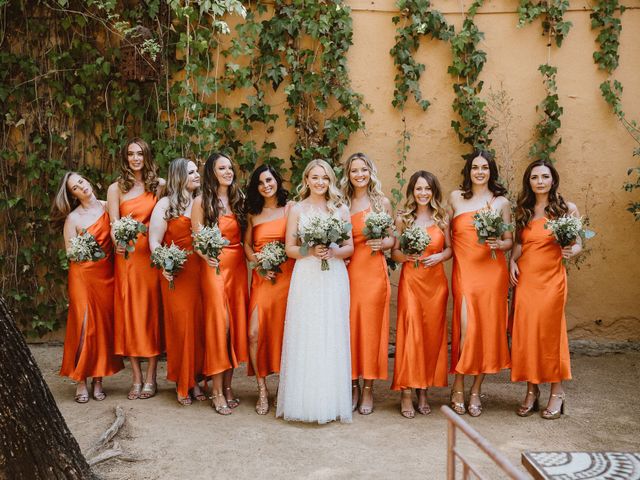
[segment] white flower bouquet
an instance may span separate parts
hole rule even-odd
[[[288,258],[285,251],[285,245],[281,242],[275,240],[264,245],[260,251],[255,253],[255,257],[257,258],[257,262],[250,262],[249,266],[253,269],[257,269],[258,274],[265,277],[270,270],[276,273],[281,273],[280,265],[287,261]],[[271,279],[271,283],[275,285],[275,278]]]
[[[120,218],[112,223],[113,232],[117,245],[125,248],[124,257],[127,260],[130,252],[131,254],[135,249],[135,245],[139,234],[145,234],[147,231],[147,227],[142,223],[132,218],[131,214]]]
[[[229,240],[222,236],[219,226],[215,225],[213,226],[204,226],[196,233],[192,234],[193,238],[193,248],[206,256],[218,260],[223,248],[230,243]],[[219,265],[216,269],[216,273],[220,275],[220,268]]]
[[[98,261],[106,257],[105,253],[97,242],[94,236],[83,229],[80,234],[70,239],[70,245],[67,254],[67,258],[75,262]]]
[[[301,244],[301,254],[306,255],[309,247],[321,245],[328,247],[332,244],[339,244],[348,239],[352,226],[351,224],[333,216],[312,216],[309,220],[303,227],[300,234]],[[323,259],[321,262],[321,270],[325,271],[329,270],[329,265],[327,260]]]
[[[389,236],[389,231],[392,230],[394,225],[393,220],[386,212],[370,212],[365,219],[365,226],[362,231],[363,234],[367,240],[382,239]],[[372,251],[371,255],[375,255],[378,252]]]
[[[513,231],[514,228],[512,224],[505,223],[500,212],[493,209],[487,206],[487,207],[480,210],[473,216],[473,222],[477,235],[479,244],[485,244],[488,238],[495,238],[499,239],[504,232]],[[492,248],[491,253],[492,260],[497,258],[495,251]]]
[[[400,236],[399,239],[400,249],[403,254],[408,255],[421,255],[431,242],[431,238],[424,228],[416,225],[411,226],[406,228]],[[414,261],[414,268],[419,267],[419,261]]]
[[[564,215],[556,219],[548,220],[545,224],[545,229],[551,230],[551,235],[554,236],[558,244],[563,248],[572,245],[578,238],[587,239],[591,238],[596,234],[592,231],[584,228],[584,220],[585,219],[569,215]]]
[[[151,254],[151,266],[164,271],[175,277],[183,267],[186,262],[188,255],[192,253],[179,247],[172,242],[170,246],[165,245],[157,247]],[[174,290],[174,282],[172,279],[169,283],[169,288]]]

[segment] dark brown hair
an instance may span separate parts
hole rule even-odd
[[[544,159],[539,159],[529,164],[524,173],[522,184],[522,189],[518,197],[515,214],[516,222],[516,237],[519,241],[521,232],[527,226],[534,214],[536,198],[530,183],[530,178],[532,171],[535,167],[542,166],[547,167],[550,171],[552,178],[552,185],[548,195],[549,204],[545,208],[545,217],[552,219],[557,218],[564,215],[568,212],[568,208],[562,196],[557,193],[560,180],[559,175],[552,163]]]
[[[202,185],[202,203],[204,214],[205,227],[217,224],[220,213],[220,202],[217,191],[220,184],[219,183],[215,173],[215,166],[218,160],[222,158],[226,158],[230,161],[234,177],[229,189],[228,195],[230,208],[240,224],[243,231],[246,225],[246,218],[244,208],[244,196],[238,185],[235,166],[232,160],[227,156],[222,153],[214,152],[209,157],[205,163]]]
[[[481,157],[487,161],[490,173],[488,185],[489,190],[496,196],[502,196],[507,194],[507,189],[499,182],[499,174],[497,165],[493,156],[490,152],[482,150],[475,150],[469,155],[465,156],[466,163],[462,171],[463,177],[463,181],[460,187],[464,199],[469,199],[473,196],[472,188],[471,173],[472,163],[475,158]]]
[[[157,166],[153,159],[149,145],[142,138],[136,137],[127,141],[121,151],[120,172],[118,179],[118,184],[121,192],[126,193],[134,186],[135,180],[135,176],[129,165],[128,158],[128,147],[133,144],[137,144],[141,148],[143,157],[143,164],[142,177],[144,184],[145,191],[153,193],[155,196],[159,183],[157,171]]]

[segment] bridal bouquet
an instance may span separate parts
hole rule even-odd
[[[393,220],[386,212],[370,212],[365,219],[365,226],[362,232],[367,240],[382,239],[388,236],[388,231],[394,227]],[[372,251],[371,255],[374,255],[378,252]]]
[[[310,247],[321,245],[328,247],[333,243],[338,245],[349,238],[349,233],[351,229],[351,224],[333,216],[313,216],[303,228],[300,234],[301,244],[301,252],[304,256]],[[325,271],[329,270],[329,265],[327,260],[323,259],[321,262],[321,270]]]
[[[584,219],[568,215],[564,215],[556,219],[548,220],[545,224],[545,228],[551,231],[557,242],[562,248],[571,245],[576,241],[578,237],[585,239],[591,238],[596,234],[592,231],[584,228]]]
[[[270,271],[277,273],[281,273],[280,265],[287,261],[288,258],[285,251],[285,245],[281,242],[275,240],[264,245],[260,252],[256,252],[255,255],[257,262],[250,262],[250,268],[257,268],[258,275],[265,276]],[[275,284],[275,278],[272,278],[270,283]]]
[[[222,236],[219,226],[215,225],[210,227],[206,226],[202,227],[197,233],[192,234],[193,238],[193,245],[194,249],[211,258],[218,260],[224,246],[229,245],[229,240]],[[216,273],[220,275],[220,269],[218,265],[216,268]]]
[[[132,218],[133,216],[129,215],[116,220],[112,224],[113,232],[117,245],[125,248],[124,258],[128,260],[128,255],[134,251],[136,242],[139,234],[143,234],[147,232],[147,227],[142,223]]]
[[[480,244],[484,244],[488,238],[500,238],[502,234],[509,231],[513,231],[513,225],[505,223],[499,211],[494,210],[487,206],[487,207],[478,211],[473,218],[473,223],[478,237],[478,241]],[[496,253],[492,248],[491,253],[492,259],[496,259]]]
[[[172,242],[170,246],[159,246],[151,253],[151,265],[170,274],[175,277],[182,268],[187,260],[188,255],[192,253],[179,247]],[[174,290],[174,282],[172,279],[169,283],[169,288]]]
[[[416,225],[412,225],[404,230],[402,234],[399,238],[400,248],[401,252],[406,255],[421,255],[431,242],[431,238],[425,229]],[[419,267],[419,260],[414,262],[414,268]]]
[[[97,242],[94,236],[83,229],[80,234],[70,239],[70,246],[67,252],[67,258],[75,262],[98,261],[106,257],[106,255]]]

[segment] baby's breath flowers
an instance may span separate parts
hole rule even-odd
[[[106,257],[106,255],[97,242],[94,236],[83,229],[80,234],[70,239],[70,245],[67,254],[68,259],[77,262],[98,261]]]
[[[139,234],[143,234],[147,232],[147,227],[142,223],[132,218],[133,216],[129,215],[116,220],[112,224],[115,239],[117,245],[125,248],[124,257],[127,260],[130,252],[131,253],[135,250],[135,246]]]
[[[258,252],[255,252],[255,256],[258,262],[250,262],[249,266],[253,269],[257,269],[258,274],[265,277],[269,271],[277,273],[281,273],[280,265],[287,261],[288,258],[285,251],[285,245],[281,242],[275,240],[264,245],[262,249]],[[275,284],[275,278],[272,278],[270,283]]]
[[[220,255],[224,246],[229,245],[229,240],[222,236],[220,229],[216,224],[212,226],[203,226],[198,232],[193,234],[193,245],[194,249],[205,255],[218,261]],[[220,275],[220,267],[216,266],[216,273]]]
[[[367,240],[382,239],[388,236],[394,225],[393,220],[386,212],[370,212],[365,219],[365,226],[362,232],[364,236]],[[374,255],[378,252],[372,251],[371,255]]]
[[[332,244],[340,244],[349,238],[349,233],[352,227],[351,224],[333,216],[323,216],[317,215],[311,217],[308,222],[302,226],[300,234],[301,246],[300,250],[303,255],[307,254],[308,248],[321,245],[328,247]],[[329,265],[327,260],[321,259],[321,270],[325,271],[329,270]]]
[[[584,219],[581,217],[577,217],[569,215],[565,215],[558,218],[546,221],[545,228],[551,231],[557,242],[562,248],[572,245],[579,237],[583,239],[591,238],[596,234],[592,231],[584,228]]]
[[[421,255],[431,242],[431,238],[424,228],[416,225],[413,225],[406,228],[400,236],[399,239],[400,249],[403,254],[408,255]],[[414,268],[419,267],[419,260],[414,262]]]
[[[479,244],[485,244],[488,238],[494,238],[499,239],[503,233],[510,231],[514,228],[512,224],[505,223],[500,212],[487,206],[487,207],[480,210],[473,216],[473,222],[477,235]],[[492,260],[497,258],[495,251],[492,248],[491,253]]]
[[[172,242],[170,246],[165,245],[157,247],[151,254],[151,266],[163,270],[174,277],[177,276],[178,272],[183,268],[188,256],[191,252],[183,249],[179,247]],[[174,282],[172,279],[169,283],[169,288],[174,290]]]

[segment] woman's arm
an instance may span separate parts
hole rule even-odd
[[[381,250],[383,251],[391,249],[395,243],[395,238],[392,229],[386,232],[388,235],[381,239],[369,240],[365,243],[375,252]],[[392,208],[390,201],[385,197],[383,197],[382,202],[383,211],[389,215],[389,216],[393,217]]]
[[[253,249],[253,215],[247,215],[247,225],[243,240],[243,244],[245,255],[249,262],[257,262],[257,258],[255,257],[255,253]]]
[[[511,251],[510,264],[509,272],[510,276],[510,281],[512,286],[516,286],[518,282],[519,272],[519,268],[517,262],[520,257],[522,253],[522,245],[516,240]]]
[[[322,257],[323,259],[336,258],[341,259],[345,259],[349,257],[353,254],[354,250],[353,241],[351,232],[349,232],[348,238],[341,243],[341,245],[327,248],[326,251]],[[349,211],[346,206],[342,206],[339,210],[340,217],[343,221],[350,222],[350,215]]]
[[[114,182],[109,187],[107,193],[107,209],[110,219],[111,224],[120,218],[120,214],[119,210],[120,204],[120,189],[118,183]],[[125,253],[125,247],[117,244],[112,227],[111,232],[111,236],[114,246],[115,253],[121,255]]]
[[[444,238],[444,246],[441,252],[430,255],[422,260],[422,264],[426,267],[430,267],[434,266],[451,258],[452,256],[451,240],[450,235],[450,224],[446,218],[447,222],[443,230]]]
[[[161,246],[167,227],[167,223],[164,217],[166,210],[168,207],[168,199],[164,198],[157,202],[151,215],[149,231],[149,246],[152,253],[157,247]]]
[[[397,216],[395,221],[398,237],[395,239],[394,246],[391,253],[391,258],[397,263],[403,263],[409,261],[418,261],[420,255],[406,255],[401,251],[399,238],[402,234],[404,230],[405,226],[403,221],[400,216]]]
[[[289,211],[287,218],[286,230],[285,247],[286,254],[289,258],[298,259],[304,258],[300,251],[300,247],[298,244],[298,223],[301,207],[298,205],[294,205]],[[309,249],[310,254],[312,249]]]
[[[505,251],[510,250],[513,245],[513,236],[512,232],[504,232],[500,238],[488,238],[486,242],[490,247],[491,249]],[[511,224],[511,206],[509,201],[504,197],[499,197],[495,200],[500,203],[499,209],[502,217],[505,224]]]
[[[568,259],[574,256],[579,254],[582,250],[582,238],[579,236],[573,244],[562,249],[562,254],[563,258]],[[579,218],[580,216],[576,205],[570,202],[566,202],[568,207],[568,214],[575,217]]]
[[[71,212],[66,218],[64,223],[63,232],[65,247],[65,251],[66,249],[67,253],[70,247],[70,242],[71,238],[77,236],[77,226],[75,217]]]

